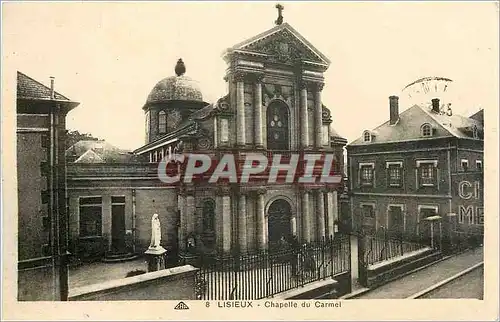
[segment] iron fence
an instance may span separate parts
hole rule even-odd
[[[370,265],[387,260],[426,248],[429,244],[425,241],[414,238],[409,238],[407,239],[402,236],[396,237],[388,235],[365,235],[365,256],[364,260],[366,265]]]
[[[302,286],[308,283],[332,277],[342,273],[350,271],[350,243],[349,236],[338,235],[334,238],[329,238],[320,242],[311,243],[293,248],[289,246],[278,250],[249,254],[220,257],[202,258],[200,262],[200,270],[197,276],[196,286],[198,299],[209,300],[255,300],[270,297],[276,294]]]

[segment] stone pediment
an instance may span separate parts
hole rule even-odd
[[[331,62],[302,36],[289,25],[286,23],[275,27],[265,32],[239,44],[233,47],[232,50],[237,50],[245,52],[250,52],[268,55],[268,59],[272,61],[284,63],[292,63],[298,61],[306,61],[328,66]]]

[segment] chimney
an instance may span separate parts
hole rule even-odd
[[[50,99],[54,99],[55,98],[54,83],[55,79],[52,75],[50,78]]]
[[[435,98],[431,100],[432,102],[432,109],[435,113],[439,113],[440,111],[439,102],[440,102],[439,98]]]
[[[396,124],[399,119],[399,107],[398,103],[399,97],[397,96],[391,96],[389,97],[390,107],[390,124],[392,125]]]

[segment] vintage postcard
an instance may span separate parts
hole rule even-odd
[[[468,320],[494,321],[499,319],[498,292],[498,224],[499,2],[142,2],[6,2],[2,2],[2,319],[11,320]]]

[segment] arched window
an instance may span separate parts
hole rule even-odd
[[[145,130],[146,142],[149,142],[149,138],[150,124],[150,113],[148,110],[145,114]]]
[[[159,119],[159,124],[158,122],[159,129],[159,133],[166,133],[167,129],[167,124],[166,115],[165,111],[160,111],[158,115]]]
[[[424,137],[428,137],[432,136],[432,128],[430,124],[426,123],[421,126],[421,135]]]
[[[371,133],[369,131],[365,131],[363,134],[363,138],[364,142],[370,142],[371,140]]]
[[[274,102],[269,105],[267,112],[267,148],[271,150],[288,150],[290,146],[289,141],[289,120],[288,109],[286,105],[282,102]]]
[[[203,216],[203,230],[205,233],[210,232],[214,232],[215,230],[214,217],[215,219],[215,202],[211,199],[205,199],[203,203],[203,208],[202,212]]]

